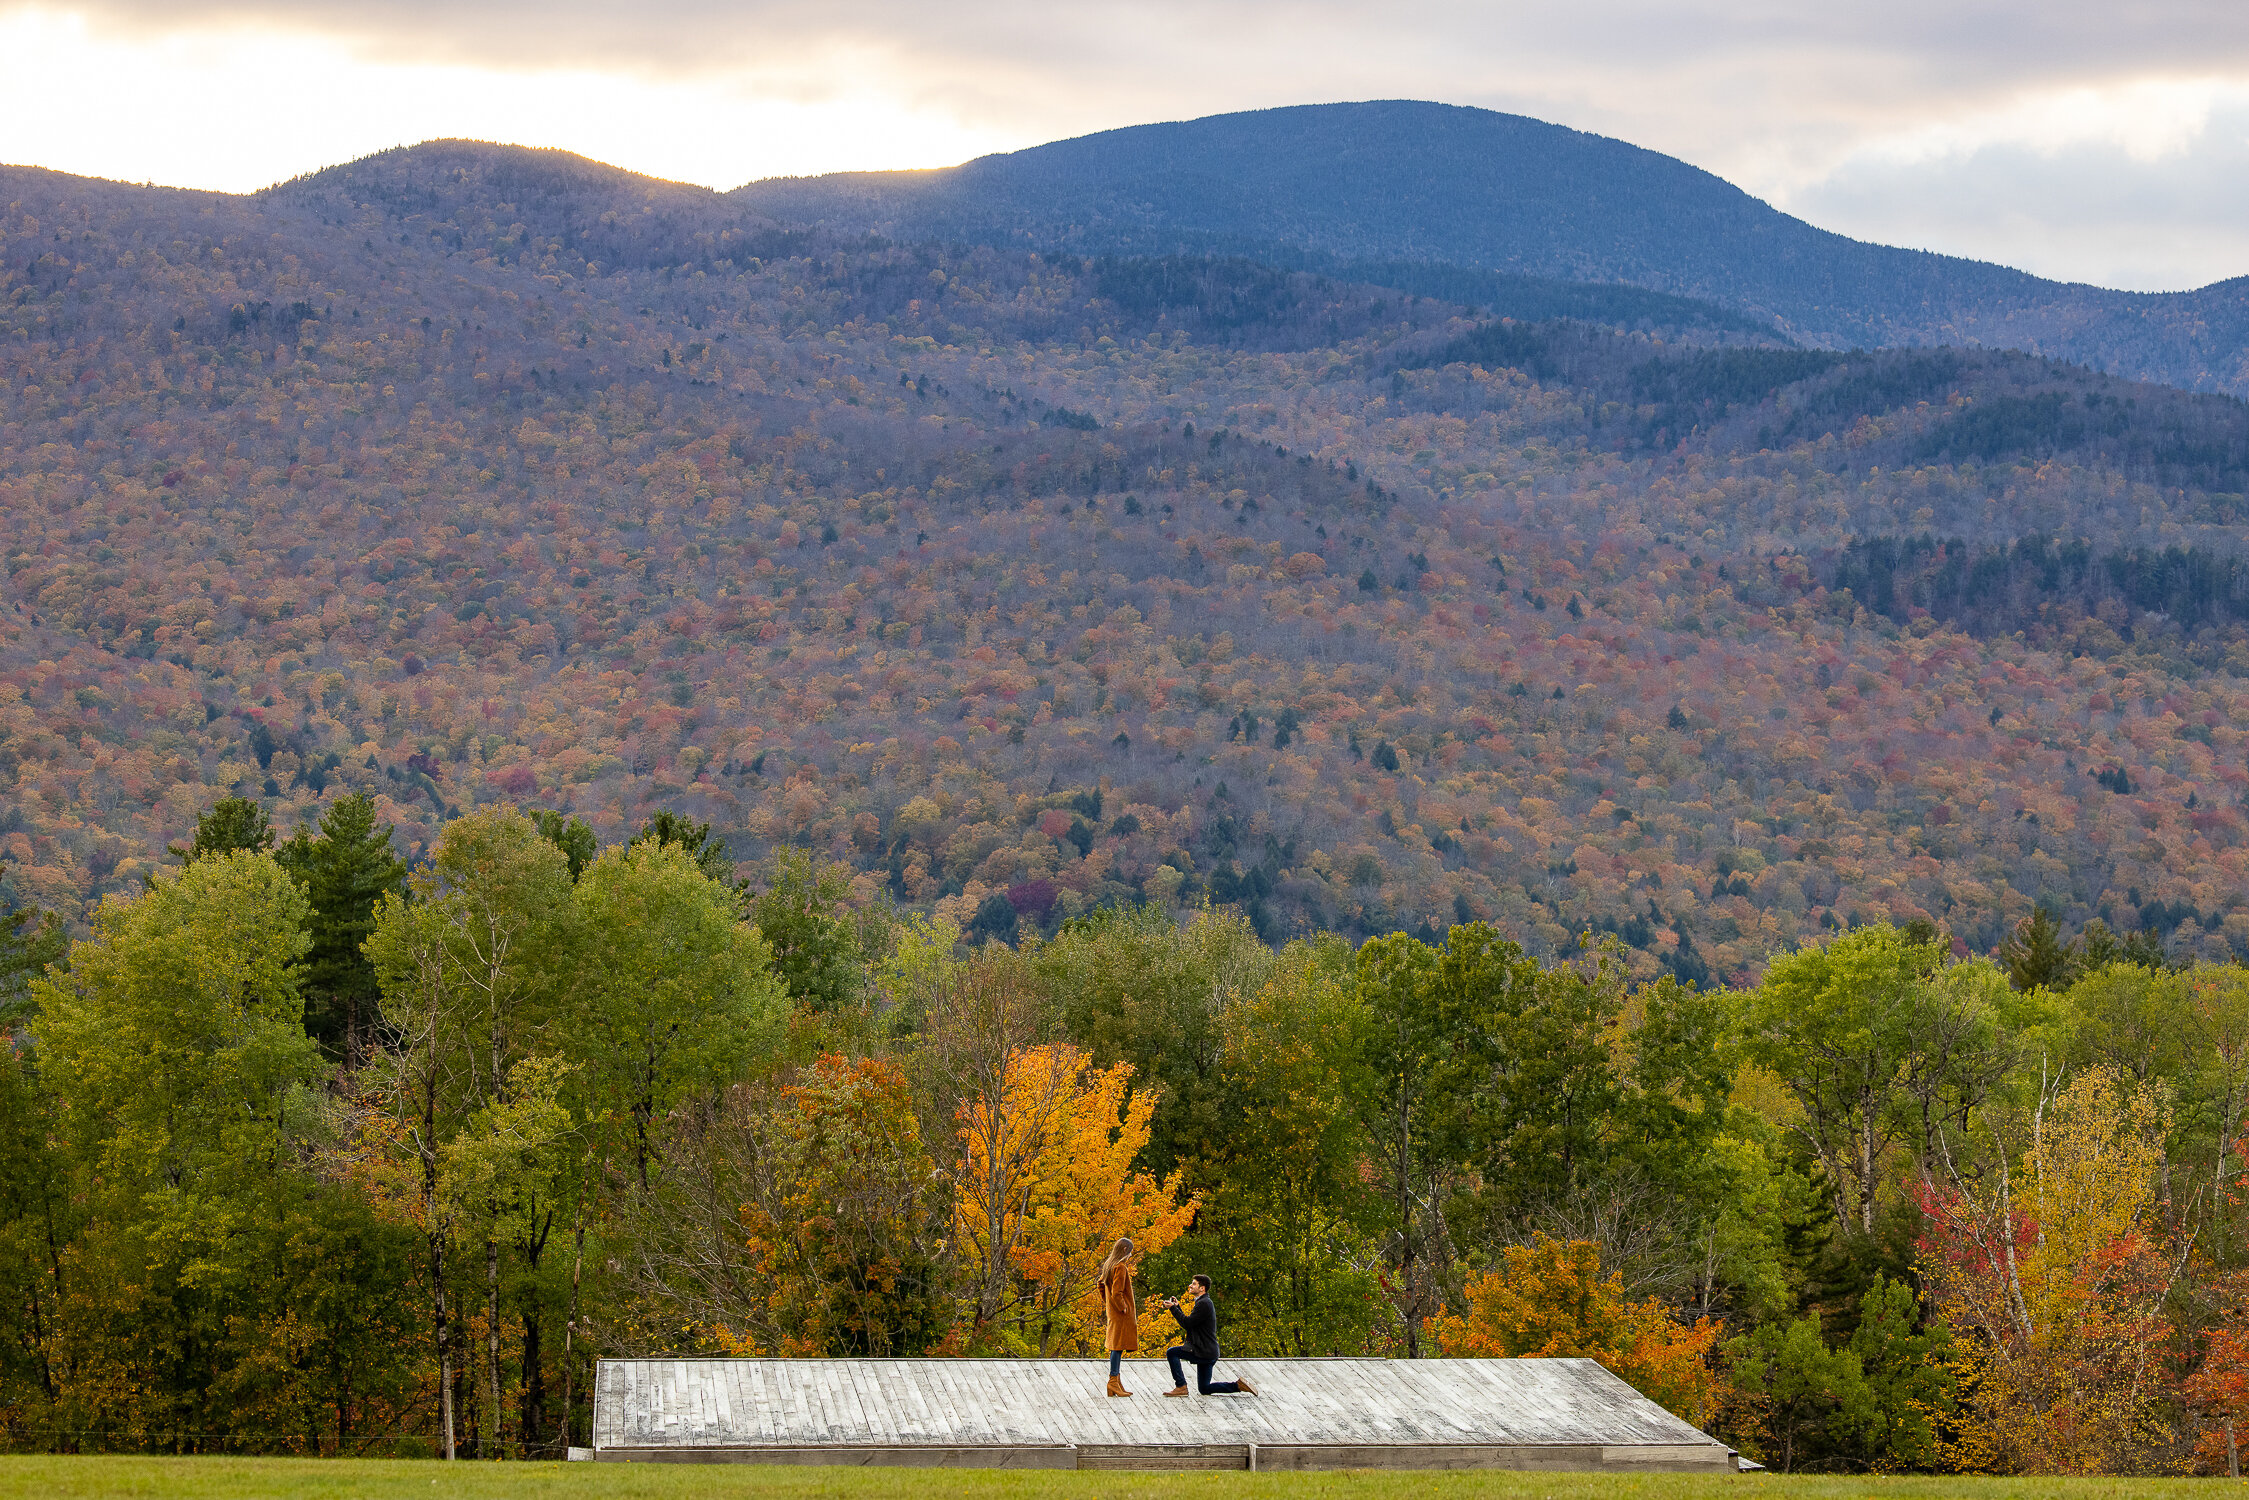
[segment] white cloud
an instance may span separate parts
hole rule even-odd
[[[715,75],[672,80],[581,65],[530,70],[369,58],[337,38],[237,25],[124,37],[62,12],[0,13],[0,160],[104,177],[240,192],[400,144],[438,137],[464,137],[566,149],[665,178],[727,189],[755,175],[947,165],[980,152],[1036,142],[972,130],[941,108],[918,107],[895,92],[865,85],[785,89]],[[827,77],[868,78],[867,61],[837,47],[825,60]]]
[[[2249,272],[2249,202],[2240,189],[2249,178],[2249,85],[2221,79],[2140,81],[2106,89],[2076,89],[2027,96],[2007,108],[1873,139],[1835,162],[1825,173],[1775,194],[1780,206],[1838,232],[2003,262],[2047,276],[2139,290],[2178,290]]]

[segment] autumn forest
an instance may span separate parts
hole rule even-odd
[[[1773,1468],[2226,1473],[2249,1405],[2249,563],[2249,406],[1997,348],[1827,349],[1691,298],[1373,263],[1318,269],[1217,255],[1079,256],[1003,243],[895,242],[550,153],[439,142],[233,198],[0,168],[0,1443],[35,1450],[551,1455],[584,1438],[586,1379],[601,1353],[1091,1353],[1100,1341],[1091,1269],[1120,1232],[1150,1245],[1149,1288],[1212,1276],[1238,1353],[1586,1354]]]

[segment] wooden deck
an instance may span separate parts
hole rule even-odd
[[[597,1460],[1098,1469],[1210,1469],[1457,1468],[1732,1471],[1735,1455],[1589,1360],[1228,1359],[1219,1374],[1248,1377],[1261,1394],[1164,1399],[1169,1373],[1160,1362],[1133,1359],[1124,1366],[1130,1400],[1105,1396],[1106,1363],[1088,1360],[755,1360],[649,1359],[601,1361],[594,1394],[593,1437]]]

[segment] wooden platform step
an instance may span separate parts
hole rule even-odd
[[[1149,1381],[1134,1381],[1138,1399],[1110,1399],[1102,1361],[973,1359],[603,1360],[597,1369],[593,1434],[596,1461],[806,1464],[876,1467],[1078,1468],[1115,1471],[1382,1469],[1472,1469],[1729,1472],[1736,1455],[1593,1363],[1583,1360],[1252,1359],[1227,1362],[1259,1392],[1153,1400]]]

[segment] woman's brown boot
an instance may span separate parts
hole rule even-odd
[[[1124,1387],[1120,1377],[1111,1375],[1108,1379],[1106,1394],[1111,1397],[1129,1397],[1132,1393]]]

